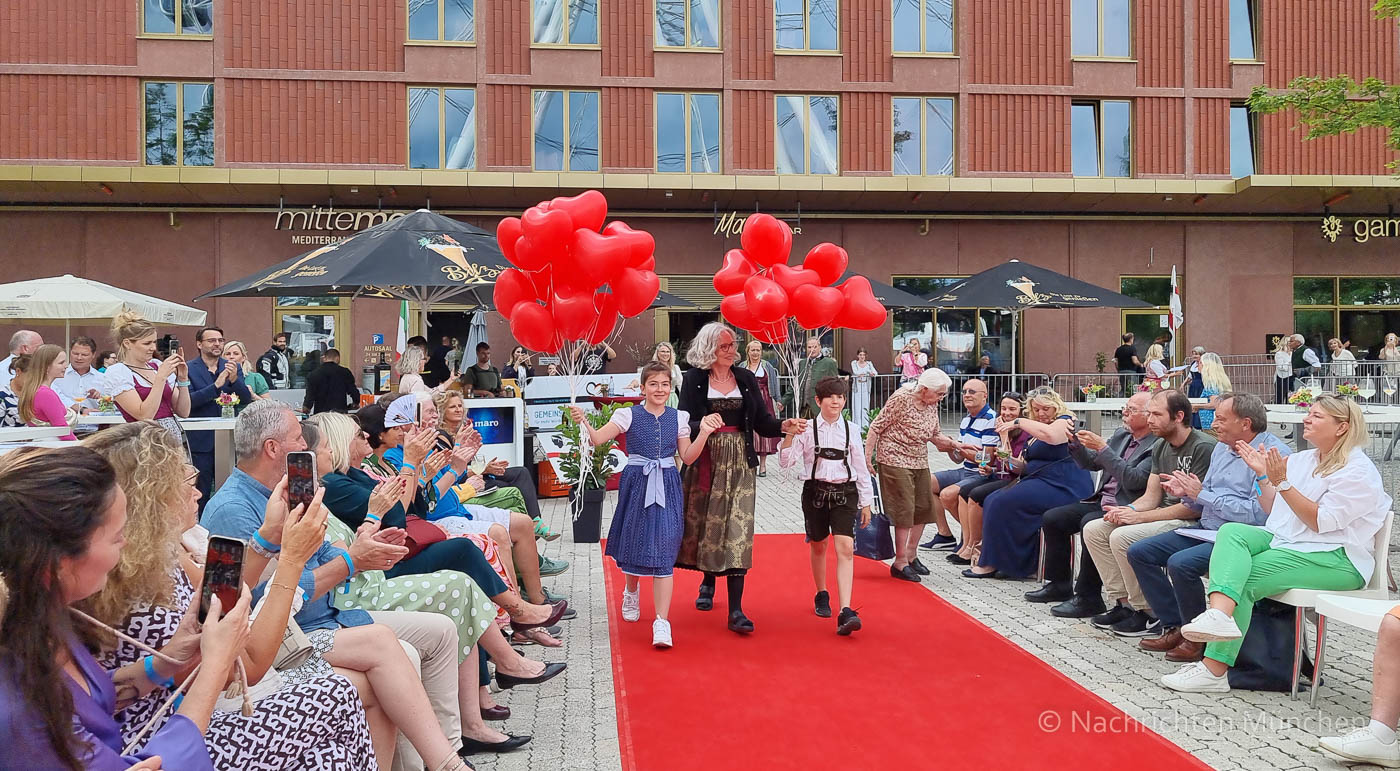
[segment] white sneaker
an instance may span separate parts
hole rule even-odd
[[[1161,678],[1162,685],[1176,691],[1191,693],[1226,693],[1230,691],[1228,675],[1215,676],[1202,661],[1184,665],[1178,672],[1166,675]]]
[[[622,597],[622,617],[624,621],[631,622],[635,622],[639,620],[641,615],[640,604],[640,591],[628,593],[625,588]]]
[[[671,648],[673,644],[671,626],[667,620],[658,618],[653,621],[653,645],[658,648]]]
[[[1385,743],[1376,738],[1369,727],[1361,727],[1344,736],[1336,737],[1324,737],[1319,740],[1319,747],[1344,759],[1390,768],[1400,768],[1400,742]]]
[[[1217,609],[1210,608],[1182,627],[1180,631],[1185,639],[1200,643],[1218,642],[1239,639],[1243,635],[1232,617]]]

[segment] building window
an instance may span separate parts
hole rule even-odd
[[[1072,172],[1075,177],[1128,177],[1132,176],[1131,107],[1128,101],[1104,101],[1072,104]]]
[[[688,173],[707,174],[720,173],[720,95],[712,93],[657,93],[656,98],[656,171],[663,173]]]
[[[1253,175],[1255,171],[1254,117],[1247,106],[1237,104],[1230,107],[1230,154],[1231,176],[1236,179]]]
[[[776,127],[776,171],[781,174],[837,174],[839,169],[838,142],[838,124],[839,112],[837,98],[832,96],[778,95],[776,99],[775,121]]]
[[[1232,60],[1253,60],[1257,59],[1255,35],[1257,10],[1254,0],[1229,0],[1229,55]]]
[[[954,0],[893,0],[893,52],[898,53],[954,53]]]
[[[213,0],[142,0],[142,33],[149,35],[169,35],[208,36],[212,34]]]
[[[409,87],[408,91],[409,167],[417,169],[471,169],[475,167],[476,151],[475,91],[468,88]]]
[[[1326,343],[1333,336],[1350,345],[1356,360],[1374,360],[1383,347],[1385,335],[1400,328],[1400,276],[1295,276],[1294,281],[1294,331],[1304,335],[1307,343],[1326,361],[1330,356]],[[1364,376],[1379,374],[1373,365],[1361,364],[1357,374]]]
[[[408,0],[408,41],[417,42],[472,43],[475,38],[474,0]]]
[[[532,0],[532,42],[538,45],[573,45],[596,46],[599,40],[597,11],[599,0]]]
[[[719,0],[655,0],[654,10],[655,18],[655,46],[661,48],[689,48],[718,49],[720,45],[720,13]]]
[[[812,51],[838,51],[838,0],[775,0],[775,46],[777,50]]]
[[[1180,354],[1186,350],[1179,339],[1173,348],[1165,344],[1171,337],[1166,325],[1171,289],[1171,276],[1122,276],[1120,280],[1120,293],[1151,304],[1155,308],[1126,310],[1121,311],[1121,321],[1120,334],[1131,332],[1134,336],[1133,344],[1140,360],[1145,362],[1148,348],[1156,342],[1163,342],[1164,355],[1169,355],[1174,351]],[[1184,283],[1184,275],[1178,271],[1178,284]]]
[[[892,99],[893,139],[893,174],[898,175],[950,175],[954,173],[954,126],[953,99],[948,97],[899,97]]]
[[[145,82],[143,86],[144,107],[145,163],[151,165],[213,166],[214,161],[214,109],[212,83]]]
[[[578,91],[542,90],[533,92],[534,168],[540,171],[566,171],[595,172],[599,170],[599,93],[595,91]]]
[[[350,305],[346,298],[331,296],[285,296],[274,298],[273,335],[285,334],[289,337],[286,353],[289,363],[289,388],[304,388],[307,376],[321,364],[323,354],[331,348],[343,348],[351,343],[348,326]],[[251,357],[259,354],[255,351],[249,351]]]
[[[1011,369],[1011,316],[1008,311],[984,308],[913,310],[891,311],[893,331],[892,351],[895,357],[910,339],[917,339],[921,348],[929,357],[929,364],[950,372],[967,372],[974,368],[983,355],[988,356],[996,369],[1008,373]],[[894,276],[892,286],[917,295],[927,297],[949,289],[967,276]]]
[[[1071,15],[1072,55],[1078,57],[1129,58],[1131,54],[1131,0],[1073,0]]]

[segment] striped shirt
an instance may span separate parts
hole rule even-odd
[[[981,446],[994,449],[1000,444],[1000,435],[995,431],[996,413],[988,403],[975,415],[970,414],[964,417],[960,425],[960,441],[965,444]],[[975,471],[979,470],[976,462],[971,460],[964,460],[963,465],[964,469]]]

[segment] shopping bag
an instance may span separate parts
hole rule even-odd
[[[1283,692],[1290,691],[1295,639],[1295,607],[1264,598],[1255,604],[1249,627],[1245,635],[1234,666],[1227,672],[1231,689]],[[1300,681],[1310,682],[1313,672],[1313,665],[1304,645]]]
[[[864,527],[856,527],[854,553],[858,556],[874,560],[881,561],[893,558],[895,554],[890,520],[881,513],[872,513],[869,523]]]

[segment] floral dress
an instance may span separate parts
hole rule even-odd
[[[256,702],[253,716],[245,717],[240,712],[215,710],[204,737],[215,768],[231,771],[260,771],[378,769],[363,707],[356,688],[318,656],[314,656],[296,672],[302,677],[284,677],[280,689]],[[174,570],[176,581],[171,606],[139,606],[120,628],[126,634],[158,650],[171,640],[188,606],[195,600],[195,590],[183,569]],[[159,687],[115,714],[124,742],[129,742],[168,700],[171,691]],[[124,641],[100,657],[102,667],[112,670],[141,660],[147,653]]]

